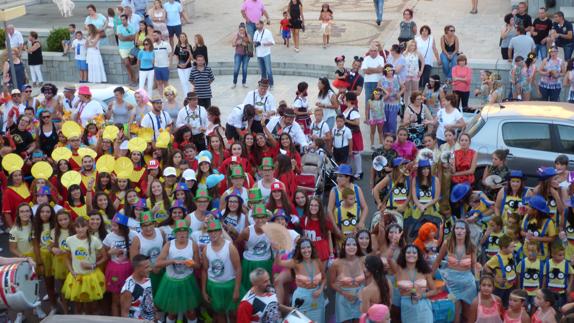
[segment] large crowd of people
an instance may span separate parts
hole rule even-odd
[[[46,295],[33,313],[41,319],[49,313],[99,314],[166,322],[280,322],[295,309],[315,322],[554,322],[573,315],[574,207],[574,175],[567,155],[557,155],[554,166],[539,168],[536,186],[527,187],[524,171],[506,166],[510,150],[494,150],[491,164],[478,176],[477,151],[473,150],[462,113],[469,108],[472,73],[453,26],[445,26],[439,51],[428,26],[416,27],[413,10],[405,9],[398,42],[387,51],[375,40],[363,56],[355,56],[349,69],[342,54],[334,59],[338,69],[331,78],[319,78],[317,103],[311,107],[307,82],[298,82],[296,98],[289,102],[273,96],[271,89],[281,78],[272,78],[271,47],[275,44],[266,9],[260,0],[244,0],[241,10],[244,19],[232,41],[235,58],[233,88],[243,67],[242,83],[245,88],[249,57],[257,56],[262,76],[256,87],[224,117],[211,90],[212,74],[203,37],[196,35],[192,46],[181,27],[187,19],[178,1],[156,2],[149,9],[139,1],[123,1],[119,16],[112,10],[105,17],[89,4],[86,24],[87,37],[70,25],[71,41],[62,44],[75,57],[81,82],[61,89],[41,78],[41,46],[33,32],[27,46],[12,25],[6,31],[12,46],[17,80],[4,68],[1,125],[2,229],[9,233],[9,250],[16,262],[27,261],[34,264]],[[566,40],[572,41],[572,29],[558,12],[548,37],[530,42],[521,38],[543,33],[537,20],[546,21],[544,9],[531,25],[522,2],[506,21],[501,37],[502,53],[513,60],[511,97],[522,101],[534,96],[534,74],[541,73],[539,88],[544,99],[559,100],[562,83],[572,85],[572,63],[566,68],[551,40],[568,55]],[[94,98],[90,84],[107,80],[98,47],[104,43],[117,45],[131,83],[113,90],[114,97],[106,107]],[[301,51],[297,32],[304,27],[303,5],[297,0],[291,0],[281,25],[286,46],[292,32],[296,52]],[[482,103],[498,102],[508,97],[497,74],[483,70],[481,87],[473,93],[484,98]],[[369,124],[372,165],[363,165],[364,140],[360,123]],[[182,94],[169,84],[169,65],[176,58]],[[21,49],[28,52],[32,84],[27,83],[19,57]],[[319,18],[328,34],[333,12],[325,5]],[[442,65],[444,82],[430,71],[435,61]],[[125,99],[130,86],[136,87],[134,104]],[[382,21],[381,1],[375,1],[378,25]],[[39,87],[41,94],[32,97],[32,88]],[[16,323],[25,319],[23,313],[16,313]]]

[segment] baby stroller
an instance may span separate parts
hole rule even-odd
[[[334,172],[338,166],[332,158],[327,153],[324,149],[320,148],[315,150],[310,150],[302,156],[301,165],[302,163],[302,170],[300,175],[297,175],[297,180],[298,186],[308,187],[310,192],[313,192],[313,195],[320,195],[321,193],[329,191],[332,187],[336,185],[335,176]]]

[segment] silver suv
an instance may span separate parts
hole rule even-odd
[[[574,167],[574,104],[530,101],[531,102],[509,102],[487,105],[467,123],[466,130],[472,138],[471,148],[478,152],[477,175],[481,176],[485,166],[491,165],[491,155],[497,149],[509,149],[507,164],[510,169],[520,169],[529,177],[536,176],[537,169],[541,166],[553,166],[555,158],[560,154],[566,154],[570,161],[570,168]]]

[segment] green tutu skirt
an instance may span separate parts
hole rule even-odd
[[[233,301],[233,294],[235,286],[235,279],[230,280],[226,282],[215,282],[208,279],[206,286],[207,293],[210,299],[210,304],[213,311],[218,312],[227,312],[234,311],[238,308],[238,303]]]
[[[156,294],[162,279],[165,273],[165,267],[158,272],[159,273],[150,272],[150,274],[149,275],[152,287],[152,295],[155,297]]]
[[[192,274],[182,279],[177,279],[164,275],[154,298],[155,305],[163,311],[169,313],[183,313],[197,308],[201,301],[201,295],[194,275]]]
[[[249,290],[252,286],[251,282],[249,277],[251,272],[257,268],[261,268],[265,269],[268,273],[270,277],[273,282],[272,275],[272,268],[274,260],[273,258],[269,258],[271,259],[260,261],[252,261],[245,259],[242,260],[242,276],[240,292],[240,296],[243,297]]]

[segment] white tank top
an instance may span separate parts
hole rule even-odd
[[[209,280],[216,282],[226,282],[231,280],[235,278],[235,271],[232,263],[230,257],[230,241],[225,240],[222,248],[217,252],[213,250],[211,243],[207,245],[206,250],[206,256],[208,260],[209,264],[208,271],[208,276]]]
[[[155,237],[152,239],[148,239],[144,237],[141,233],[137,233],[137,236],[140,242],[140,254],[144,255],[149,257],[152,265],[155,265],[158,257],[162,249],[163,245],[163,238],[161,232],[158,228],[154,228],[155,232]]]
[[[188,241],[187,246],[182,249],[177,249],[175,240],[169,241],[169,251],[167,259],[184,260],[189,260],[193,259],[194,254],[192,241]],[[189,267],[184,264],[174,264],[166,266],[166,275],[171,278],[181,279],[185,278],[193,273],[193,269]]]
[[[200,221],[196,216],[194,211],[193,213],[190,214],[190,228],[192,232],[199,231],[202,229],[205,222]]]
[[[160,226],[159,228],[165,235],[167,241],[170,241],[175,239],[175,234],[173,233],[173,229],[172,227],[168,225],[163,225],[165,226]]]
[[[271,186],[270,184],[269,188],[264,187],[262,181],[264,179],[261,179],[257,181],[257,185],[256,185],[260,190],[265,203],[267,202],[271,193]]]
[[[249,225],[249,238],[246,245],[246,248],[243,254],[244,258],[251,261],[262,261],[267,260],[271,258],[271,246],[270,242],[267,237],[264,233],[258,235],[255,231],[254,225]]]

